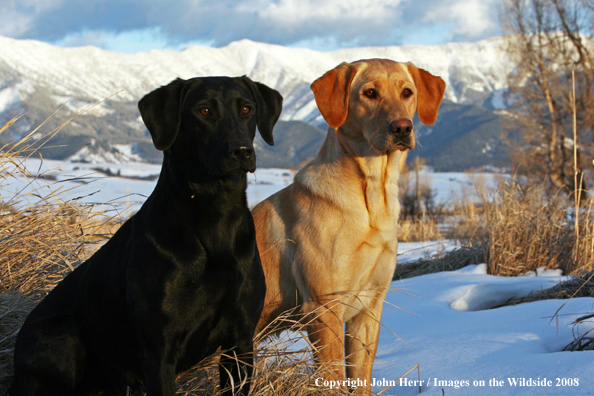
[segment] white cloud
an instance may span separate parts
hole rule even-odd
[[[359,20],[360,22],[367,20],[383,21],[398,14],[397,7],[403,0],[344,0],[340,1],[330,0],[281,0],[277,2],[270,2],[262,10],[257,12],[262,18],[279,23],[299,24],[306,23],[312,20],[326,21],[349,20]]]
[[[396,45],[405,42],[439,43],[452,40],[474,40],[498,33],[498,26],[494,6],[495,0],[235,0],[119,0],[0,0],[0,34],[20,38],[30,38],[62,44],[92,43],[109,48],[117,37],[126,37],[131,44],[136,36],[144,51],[151,41],[161,46],[179,48],[181,44],[191,42],[211,43],[218,46],[243,38],[285,45],[314,45],[330,49],[358,45]],[[139,33],[152,36],[143,43]]]
[[[33,18],[25,14],[17,12],[10,10],[5,12],[0,9],[0,35],[11,37],[20,37],[25,36],[30,29],[32,22]]]
[[[41,12],[45,12],[59,7],[63,4],[61,0],[2,0],[0,3],[0,35],[12,37],[21,37],[26,36],[28,32],[34,28],[35,15]]]
[[[451,31],[454,35],[463,36],[470,38],[475,38],[480,37],[486,33],[492,31],[497,28],[497,20],[494,0],[451,0],[436,2],[426,13],[422,21],[433,23],[442,24],[449,21],[453,26]]]

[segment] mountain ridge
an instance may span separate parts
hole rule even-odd
[[[501,99],[507,88],[506,76],[513,68],[501,50],[503,38],[494,38],[472,43],[451,43],[438,46],[408,46],[348,48],[330,52],[323,52],[241,40],[220,48],[191,46],[181,51],[163,50],[126,54],[103,50],[95,47],[63,48],[32,40],[18,40],[0,36],[0,122],[5,122],[23,110],[27,111],[18,124],[4,139],[14,139],[41,123],[61,106],[64,106],[46,126],[57,127],[82,109],[92,107],[61,130],[63,144],[74,143],[76,152],[93,141],[107,143],[108,150],[116,145],[136,145],[151,141],[139,117],[136,104],[143,95],[177,77],[186,78],[211,75],[245,75],[279,90],[285,99],[280,120],[286,123],[279,126],[296,134],[309,128],[325,128],[324,120],[320,115],[309,87],[312,81],[341,62],[377,57],[413,63],[444,79],[447,85],[444,102],[459,106],[475,106],[489,115],[505,107]],[[299,142],[298,135],[290,138],[292,152],[300,152],[298,145],[311,146],[311,141]],[[440,114],[442,125],[465,122],[454,118],[448,121],[446,112]],[[152,161],[159,160],[153,154],[142,157]],[[313,139],[319,132],[302,132]],[[421,132],[426,126],[414,126]],[[307,158],[296,158],[297,163]],[[297,128],[299,122],[306,123]],[[485,165],[478,161],[477,166]]]

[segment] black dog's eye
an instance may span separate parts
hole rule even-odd
[[[205,116],[209,116],[213,114],[212,113],[209,108],[205,108],[207,107],[203,108],[202,108],[199,110],[200,114],[201,114]]]
[[[241,111],[242,111],[242,114],[246,115],[250,113],[251,112],[251,108],[247,106],[244,106]]]
[[[407,88],[403,90],[402,94],[403,98],[409,98],[413,94],[412,90],[411,90]]]
[[[368,89],[364,91],[364,95],[369,98],[373,99],[377,97],[377,93],[375,89]]]

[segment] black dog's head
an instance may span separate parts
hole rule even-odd
[[[276,91],[262,84],[255,82],[245,76],[236,78],[226,77],[213,77],[195,78],[187,80],[178,79],[149,93],[140,100],[139,105],[140,114],[151,135],[156,149],[164,151],[166,160],[171,161],[176,171],[183,172],[186,179],[193,182],[213,181],[234,173],[254,172],[256,164],[253,141],[257,127],[262,137],[268,144],[273,145],[272,130],[282,111],[282,96]]]

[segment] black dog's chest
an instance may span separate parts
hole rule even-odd
[[[237,266],[227,264],[221,268],[217,268],[217,260],[212,260],[208,263],[197,262],[191,267],[175,271],[164,285],[163,308],[168,313],[193,316],[192,314],[199,315],[210,310],[215,306],[227,305],[235,301],[242,286],[244,276]],[[227,287],[220,287],[223,283]]]
[[[176,352],[178,364],[177,371],[184,371],[192,367],[198,361],[216,352],[219,346],[225,345],[234,339],[238,317],[238,311],[257,315],[259,306],[249,299],[241,298],[245,295],[254,293],[247,290],[250,282],[245,282],[245,275],[238,268],[219,268],[209,265],[200,275],[189,273],[180,273],[166,285],[162,308],[164,313],[169,318],[167,330],[173,343],[172,347]],[[221,288],[222,283],[227,286]]]

